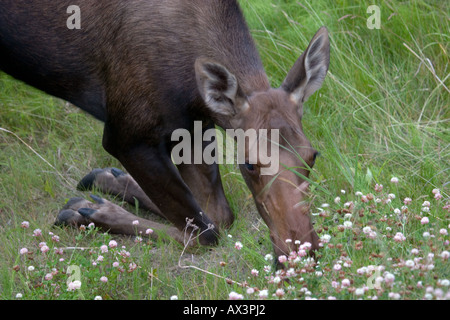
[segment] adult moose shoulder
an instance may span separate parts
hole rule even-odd
[[[253,196],[259,213],[269,228],[276,255],[289,253],[288,239],[311,243],[314,250],[318,247],[318,238],[310,221],[308,205],[302,203],[309,184],[301,177],[307,177],[317,154],[302,131],[302,105],[322,84],[329,66],[329,42],[327,29],[323,27],[315,34],[306,50],[297,60],[279,88],[271,88],[253,41],[236,0],[211,1],[207,0],[117,0],[111,1],[77,0],[81,14],[80,29],[68,29],[67,24],[67,8],[74,2],[69,0],[32,2],[23,0],[2,0],[0,4],[0,69],[13,76],[52,95],[65,99],[104,122],[103,147],[121,162],[130,175],[115,169],[94,170],[80,182],[80,187],[89,188],[95,185],[107,192],[119,194],[131,202],[138,198],[142,206],[168,219],[176,227],[169,227],[136,216],[104,199],[93,197],[94,202],[76,198],[71,200],[59,214],[58,221],[77,225],[91,221],[111,232],[129,234],[147,230],[164,230],[180,241],[187,221],[199,228],[199,243],[206,245],[216,245],[220,229],[228,226],[235,220],[224,194],[217,164],[182,164],[175,166],[171,159],[171,151],[174,145],[171,136],[175,129],[183,128],[192,132],[195,121],[202,121],[204,131],[217,125],[225,129],[257,129],[278,130],[280,134],[279,169],[274,175],[261,175],[261,162],[240,164],[240,170]],[[245,154],[247,160],[253,151],[247,147]],[[297,168],[298,174],[285,168]]]

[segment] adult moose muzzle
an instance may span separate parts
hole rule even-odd
[[[22,0],[2,0],[0,4],[0,69],[29,84],[72,103],[105,123],[103,139],[103,147],[121,162],[130,175],[115,169],[96,169],[81,181],[80,187],[89,188],[95,185],[107,192],[118,194],[132,202],[137,198],[142,206],[168,219],[176,227],[168,227],[136,216],[101,198],[93,197],[94,202],[76,198],[70,200],[58,217],[59,222],[79,224],[91,221],[111,232],[128,234],[164,230],[180,241],[187,221],[199,228],[199,243],[207,245],[216,244],[220,228],[229,226],[235,220],[224,194],[217,164],[173,164],[170,153],[175,143],[170,139],[173,131],[182,128],[193,132],[195,121],[201,121],[204,131],[219,126],[225,129],[267,129],[269,144],[271,130],[279,131],[279,169],[272,175],[259,174],[266,163],[260,159],[240,164],[240,169],[253,196],[259,213],[269,228],[276,255],[289,253],[295,240],[311,243],[313,249],[318,248],[318,238],[311,224],[308,206],[302,203],[309,185],[305,180],[317,154],[302,131],[302,105],[322,84],[329,66],[329,42],[327,29],[323,27],[315,34],[306,50],[295,63],[279,88],[271,88],[253,41],[236,0],[213,1],[209,0],[122,0],[112,1],[78,0],[76,4],[80,9],[80,29],[67,28],[67,8],[74,3],[70,0],[33,2]],[[252,148],[245,148],[245,159],[252,158]],[[203,142],[202,148],[208,148],[209,142]],[[291,246],[285,242],[292,239]]]

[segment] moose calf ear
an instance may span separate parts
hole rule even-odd
[[[224,116],[228,118],[232,117],[249,106],[238,84],[236,77],[232,74],[223,66],[210,60],[200,58],[195,61],[195,69],[197,85],[200,93],[206,105],[213,113],[217,117],[222,117]]]
[[[321,87],[328,70],[330,55],[330,46],[327,28],[322,26],[314,36],[305,52],[297,60],[285,79],[281,87],[290,94],[291,100],[298,104],[305,101],[317,90]]]

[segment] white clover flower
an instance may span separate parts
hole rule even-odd
[[[342,287],[349,287],[351,283],[349,279],[343,279],[341,283]]]
[[[424,297],[426,300],[432,300],[433,299],[433,295],[430,293],[426,293]]]
[[[72,282],[71,281],[68,285],[68,287],[67,291],[72,291],[77,290],[81,288],[81,282],[78,280],[76,280]]]
[[[108,245],[110,248],[116,248],[118,245],[116,241],[115,240],[111,240]]]
[[[238,294],[238,293],[232,291],[231,293],[230,291],[229,298],[231,300],[242,300],[244,298],[242,294]]]
[[[388,284],[392,284],[394,282],[395,278],[395,277],[392,273],[386,272],[386,274],[384,276],[384,281]]]
[[[277,297],[281,297],[284,296],[285,293],[283,289],[280,288],[276,290],[275,294]]]
[[[365,292],[363,288],[357,288],[354,292],[356,296],[360,296],[364,295]]]
[[[395,300],[399,300],[401,297],[402,296],[398,293],[390,292],[388,295],[388,297]]]
[[[366,267],[362,267],[358,269],[357,268],[357,272],[359,275],[363,275],[363,274],[367,273],[367,269]]]
[[[394,241],[398,242],[402,242],[406,240],[406,238],[401,232],[397,232],[393,239],[394,239]]]
[[[268,297],[268,290],[260,290],[259,295],[260,298],[264,298],[263,299]]]
[[[294,268],[289,268],[286,272],[286,276],[288,277],[292,277],[296,275],[296,272]]]
[[[354,205],[353,201],[349,201],[349,202],[344,203],[344,207],[348,208],[349,207],[353,205]]]
[[[441,286],[447,287],[450,286],[450,281],[447,279],[440,279],[436,282]]]
[[[272,261],[273,259],[273,258],[272,254],[266,254],[265,256],[265,260],[268,261]]]
[[[405,262],[405,266],[409,268],[413,268],[415,264],[414,261],[410,260],[408,260]]]

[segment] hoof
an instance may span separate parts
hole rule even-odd
[[[114,176],[114,177],[118,178],[117,177],[126,175],[127,174],[122,171],[122,170],[115,168],[111,168],[111,172]]]
[[[79,213],[84,217],[89,219],[91,216],[97,212],[97,210],[89,208],[80,208],[79,210],[78,208],[78,213]]]
[[[78,212],[71,209],[64,209],[59,212],[54,224],[57,226],[73,226],[77,227],[83,224],[87,226],[88,222],[82,215],[81,216]]]
[[[70,199],[69,199],[62,209],[63,210],[69,209],[73,210],[73,208],[77,207],[77,204],[86,200],[80,197],[75,197]]]
[[[120,169],[114,168],[108,168],[102,169],[98,168],[93,170],[88,174],[78,183],[77,188],[80,191],[88,191],[92,190],[96,186],[102,189],[102,184],[101,180],[111,175],[115,178],[128,175]],[[99,176],[104,175],[101,177]]]
[[[85,191],[92,190],[94,186],[97,175],[105,171],[103,170],[105,169],[100,169],[98,168],[93,170],[81,180],[77,186],[77,190],[81,191]]]
[[[95,195],[91,194],[90,196],[95,202],[99,204],[103,204],[105,203],[103,199],[104,198],[99,197]]]
[[[89,223],[87,215],[83,216],[79,211],[80,209],[85,208],[91,204],[90,202],[82,198],[78,197],[74,197],[69,200],[64,206],[59,213],[55,221],[55,225],[61,226],[62,225],[79,226],[83,224],[86,225]]]

